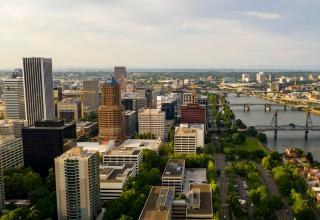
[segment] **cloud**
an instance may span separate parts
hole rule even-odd
[[[254,11],[248,11],[244,12],[245,15],[259,18],[269,20],[278,20],[283,18],[283,16],[279,14],[275,13],[270,13]]]

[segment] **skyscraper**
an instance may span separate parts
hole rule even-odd
[[[55,158],[76,145],[75,139],[76,139],[76,123],[65,124],[63,120],[61,121],[38,121],[32,126],[26,127],[22,129],[23,150],[24,162],[26,167],[30,166],[33,170],[39,173],[43,176],[46,176],[48,169],[54,167],[54,158]]]
[[[125,111],[124,107],[121,103],[120,86],[114,78],[112,78],[105,82],[101,87],[101,97],[100,104],[98,112],[99,132],[99,138],[102,140],[113,140],[120,141],[124,139],[125,133]]]
[[[5,207],[5,195],[4,186],[3,171],[2,162],[0,159],[0,213],[2,212]]]
[[[84,114],[88,114],[92,112],[97,112],[99,105],[99,81],[95,80],[85,80],[87,81],[83,81],[83,112]]]
[[[121,93],[126,92],[126,79],[127,75],[126,71],[126,67],[114,67],[114,74],[116,79],[119,83],[121,88]]]
[[[11,119],[25,119],[25,109],[24,96],[23,79],[20,77],[15,77],[17,78],[13,78],[5,79],[4,84],[4,97],[6,113],[6,118]]]
[[[99,158],[97,153],[90,153],[84,150],[80,147],[76,147],[71,149],[55,159],[55,172],[56,182],[57,204],[58,220],[65,220],[75,219],[84,220],[94,220],[101,211],[100,196],[99,164]]]
[[[30,58],[23,58],[23,78],[24,82],[25,102],[25,106],[26,118],[28,121],[29,125],[33,125],[35,121],[40,120],[52,120],[55,118],[54,107],[53,89],[52,66],[52,60],[49,58],[32,57]]]

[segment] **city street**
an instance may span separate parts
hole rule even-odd
[[[264,181],[264,183],[268,189],[271,197],[279,194],[278,191],[277,185],[276,184],[269,172],[265,169],[259,164],[257,164],[257,166],[263,181]],[[279,220],[292,220],[294,219],[292,210],[290,208],[287,202],[288,201],[284,201],[284,208],[280,210],[276,210],[276,215]]]
[[[227,190],[227,182],[225,170],[226,163],[225,160],[225,155],[223,154],[216,154],[214,155],[215,161],[215,169],[221,171],[221,174],[218,180],[218,185],[220,189],[221,205],[221,213],[222,219],[227,219],[227,220],[231,219],[230,214],[229,206],[227,201],[228,197]]]

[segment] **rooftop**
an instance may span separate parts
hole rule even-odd
[[[130,172],[132,172],[135,166],[135,164],[133,163],[109,163],[109,164],[102,166],[100,166],[100,182],[122,182],[129,176]]]
[[[210,184],[191,184],[190,187],[190,191],[194,193],[200,193],[200,197],[198,196],[194,196],[193,199],[194,204],[196,204],[200,199],[200,208],[198,209],[187,209],[187,216],[191,216],[204,215],[212,216],[213,215],[212,210],[212,198]]]
[[[174,198],[174,187],[169,187],[153,186],[150,191],[149,195],[142,211],[140,215],[139,220],[167,220],[171,219],[170,212],[172,202]]]
[[[122,147],[130,147],[140,149],[147,149],[159,151],[158,150],[162,142],[158,139],[127,139],[119,146]]]
[[[197,130],[193,128],[179,127],[178,127],[175,132],[175,135],[179,136],[183,136],[186,135],[186,136],[191,134],[195,134],[196,136]]]
[[[192,184],[203,184],[207,183],[207,173],[206,168],[188,168],[185,170],[184,185],[184,189],[183,194],[187,195],[189,192],[189,185]]]
[[[104,155],[111,155],[109,156],[114,155],[138,155],[140,154],[142,150],[135,148],[137,147],[129,146],[124,146],[120,145],[120,146],[109,151]]]
[[[60,156],[57,158],[62,158],[67,159],[65,158],[72,159],[81,158],[88,157],[89,157],[94,154],[87,151],[84,151],[82,147],[74,147],[64,153]]]
[[[169,159],[167,163],[164,171],[162,177],[178,177],[182,176],[184,171],[185,165],[185,160],[183,159]]]
[[[111,140],[106,144],[101,144],[98,142],[77,142],[77,147],[83,147],[83,150],[87,150],[92,152],[94,151],[98,151],[100,153],[104,153],[114,148],[115,146],[115,142]]]

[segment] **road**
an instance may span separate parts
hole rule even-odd
[[[218,185],[220,189],[221,205],[221,211],[222,219],[230,220],[231,219],[229,205],[228,206],[227,182],[225,170],[226,163],[225,156],[224,154],[215,154],[215,169],[218,170],[218,168],[221,172],[221,174],[218,180]]]
[[[247,203],[246,202],[246,207],[248,211],[248,213],[250,217],[250,219],[255,219],[254,216],[254,208],[250,205],[252,204],[249,198],[247,191],[244,186],[243,181],[244,183],[244,179],[242,177],[238,176],[234,179],[236,184],[238,185],[239,192],[242,200],[243,198]]]
[[[275,182],[269,172],[265,169],[259,164],[257,164],[258,169],[264,183],[268,189],[269,192],[271,196],[279,195],[277,186]],[[293,213],[287,202],[288,201],[284,201],[284,208],[280,210],[276,210],[276,215],[279,220],[293,220],[294,218]]]

